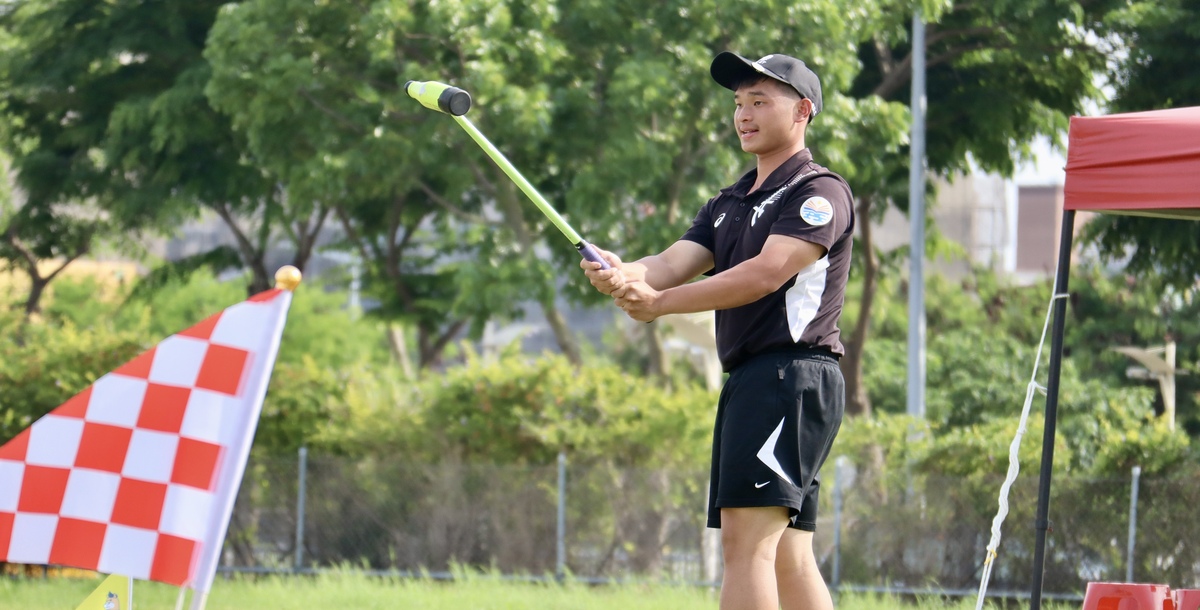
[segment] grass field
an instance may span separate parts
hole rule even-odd
[[[352,572],[340,572],[311,577],[218,578],[205,608],[212,610],[302,610],[323,609],[356,610],[411,609],[434,610],[717,610],[716,592],[701,588],[658,585],[631,585],[592,587],[584,584],[537,584],[487,577],[467,578],[450,583],[430,580],[375,578]],[[99,583],[101,579],[22,579],[0,578],[0,610],[73,610]],[[905,601],[877,595],[846,595],[837,599],[837,610],[974,610],[974,600],[931,600]],[[134,592],[135,610],[174,610],[179,590],[157,583],[137,581]],[[1076,605],[1046,604],[1046,610],[1074,610]]]

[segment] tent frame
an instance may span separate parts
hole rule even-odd
[[[1057,420],[1057,412],[1062,360],[1069,275],[1076,210],[1064,209],[1062,218],[1059,251],[1053,299],[1053,324],[1051,332],[1051,350],[1046,390],[1047,394],[1045,409],[1043,442],[1038,495],[1038,503],[1035,521],[1036,536],[1030,610],[1041,610],[1044,573],[1046,537],[1051,527],[1049,517],[1049,504]]]
[[[1200,220],[1200,203],[1196,199],[1200,182],[1200,106],[1117,114],[1100,117],[1072,117],[1070,123],[1060,242],[1054,291],[1052,341],[1046,394],[1045,417],[1036,520],[1036,536],[1030,610],[1041,610],[1047,532],[1052,530],[1049,514],[1050,496],[1070,267],[1076,210],[1190,220]]]

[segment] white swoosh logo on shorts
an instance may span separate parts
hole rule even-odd
[[[756,483],[755,486],[756,489],[760,489],[760,488],[764,487],[770,483],[770,481],[766,481],[768,482],[760,483]]]
[[[767,466],[782,479],[795,487],[795,483],[792,480],[784,471],[780,463],[774,453],[777,442],[782,431],[785,420],[781,419],[780,424],[776,427],[767,440],[757,453],[756,457]]]

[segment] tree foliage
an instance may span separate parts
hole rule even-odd
[[[515,344],[499,354],[482,357],[466,346],[467,364],[437,374],[429,372],[414,380],[402,378],[378,341],[378,323],[344,311],[344,296],[302,284],[293,305],[255,439],[257,454],[293,456],[297,446],[391,463],[543,466],[563,450],[576,469],[598,467],[592,473],[683,471],[706,462],[716,395],[695,385],[666,390],[653,380],[598,358],[578,369],[560,355],[522,355]],[[1041,316],[1049,285],[1014,286],[981,272],[970,284],[933,281],[929,418],[919,423],[908,418],[896,398],[904,380],[902,357],[891,336],[903,337],[903,312],[876,310],[881,337],[868,352],[878,414],[848,420],[834,448],[886,487],[906,476],[948,477],[970,487],[989,486],[1007,469],[1007,449],[1015,432]],[[240,299],[241,286],[201,273],[147,298],[125,299],[132,286],[101,286],[92,281],[62,281],[50,296],[42,323],[32,325],[35,340],[23,345],[0,341],[0,440],[7,438],[105,373],[162,338]],[[1161,475],[1182,471],[1194,458],[1188,434],[1168,431],[1151,407],[1151,391],[1105,377],[1090,356],[1102,352],[1088,330],[1082,328],[1063,370],[1057,462],[1066,474],[1089,477],[1123,475],[1133,464]],[[1089,315],[1124,299],[1129,309],[1108,319],[1128,317],[1130,332],[1155,332],[1157,314],[1134,306],[1140,297],[1118,296],[1137,287],[1098,275],[1079,282],[1096,286],[1095,296],[1083,295]],[[1036,471],[1042,402],[1037,397],[1021,452],[1022,469]],[[0,331],[6,331],[20,316],[0,313]],[[394,497],[380,488],[380,499]],[[672,488],[671,494],[696,492]],[[646,482],[657,491],[662,482]]]
[[[1200,43],[1200,3],[1193,0],[1167,0],[1152,2],[1135,2],[1110,16],[1108,25],[1124,44],[1125,54],[1108,73],[1116,94],[1107,106],[1111,112],[1132,112],[1200,105],[1200,79],[1193,68],[1195,61],[1195,50]],[[1195,223],[1163,219],[1105,214],[1091,221],[1085,229],[1082,242],[1094,244],[1107,260],[1123,263],[1130,273],[1140,277],[1158,276],[1176,290],[1193,290],[1200,279],[1200,248],[1197,244]]]
[[[1016,284],[990,271],[979,269],[957,283],[937,275],[928,277],[927,296],[928,333],[926,407],[931,425],[952,429],[998,421],[1019,412],[1036,364],[1039,375],[1033,380],[1045,387],[1049,358],[1049,340],[1039,346],[1049,313],[1050,279],[1029,285]],[[1111,410],[1114,417],[1138,419],[1156,425],[1162,423],[1163,403],[1157,382],[1129,379],[1125,371],[1136,363],[1112,348],[1125,346],[1156,347],[1168,338],[1177,342],[1177,360],[1182,372],[1176,379],[1176,425],[1195,435],[1198,426],[1197,345],[1200,339],[1195,300],[1123,274],[1112,275],[1095,266],[1082,266],[1073,273],[1071,302],[1066,328],[1063,384],[1060,397],[1064,426],[1075,417],[1105,418],[1093,412]],[[868,385],[872,403],[883,413],[905,414],[906,352],[905,348],[907,311],[903,301],[884,299],[872,322],[878,334],[867,351]],[[896,278],[887,278],[881,283],[883,294],[895,294],[899,289]],[[1039,393],[1034,402],[1034,411],[1040,411],[1044,402]]]
[[[269,288],[271,275],[264,265],[265,250],[279,234],[290,236],[296,251],[292,261],[303,268],[323,216],[309,207],[290,207],[272,178],[246,154],[244,138],[230,128],[228,119],[212,109],[203,93],[211,71],[201,54],[221,2],[156,3],[23,0],[0,7],[0,25],[10,37],[10,48],[0,61],[0,109],[9,124],[3,144],[11,153],[18,182],[27,196],[19,228],[70,251],[87,249],[93,237],[119,236],[135,238],[144,232],[166,232],[206,210],[222,219],[234,234],[244,267],[252,273],[251,292]],[[78,208],[84,204],[97,212],[83,217]],[[42,246],[49,256],[68,257]]]
[[[926,27],[926,157],[930,176],[948,177],[977,168],[1010,176],[1018,160],[1029,154],[1029,145],[1039,135],[1058,140],[1071,115],[1079,113],[1096,94],[1094,75],[1103,70],[1110,50],[1103,28],[1105,16],[1124,4],[1116,0],[1048,2],[1038,0],[945,2],[884,1],[860,7],[868,16],[867,27],[854,31],[860,69],[851,74],[846,94],[856,100],[871,100],[905,109],[911,104],[912,42],[912,15],[919,8]],[[909,146],[882,146],[870,139],[851,145],[846,167],[869,167],[872,181],[854,183],[860,218],[880,218],[889,207],[908,212]],[[869,413],[872,407],[866,387],[863,351],[870,340],[870,309],[876,304],[874,282],[887,267],[879,264],[874,237],[867,223],[859,223],[857,265],[864,278],[864,308],[847,332],[846,374],[851,413]],[[893,135],[906,135],[906,122]]]
[[[1070,348],[1069,355],[1089,377],[1107,384],[1149,388],[1153,394],[1152,409],[1161,416],[1165,407],[1157,380],[1141,381],[1128,379],[1127,370],[1138,363],[1113,349],[1118,347],[1161,348],[1169,341],[1176,344],[1176,423],[1193,435],[1200,433],[1200,333],[1200,302],[1193,291],[1181,291],[1164,284],[1162,279],[1124,271],[1116,274],[1093,266],[1080,269],[1072,280],[1072,296],[1065,344]]]
[[[495,72],[487,51],[515,53],[544,39],[538,3],[510,11],[505,3],[454,2],[431,5],[390,2],[310,3],[283,0],[258,0],[228,7],[217,22],[207,54],[216,69],[207,91],[215,107],[229,114],[237,128],[247,134],[253,153],[303,197],[336,205],[345,247],[358,253],[368,270],[367,290],[381,301],[381,312],[415,327],[421,364],[435,363],[449,342],[468,326],[478,334],[487,318],[514,318],[520,299],[553,304],[555,279],[552,266],[534,256],[530,231],[509,214],[523,205],[520,194],[481,154],[449,118],[424,109],[401,91],[407,80],[447,80],[469,89],[480,106],[496,91],[520,94]],[[504,118],[522,129],[536,124],[536,99],[510,104],[524,113]],[[522,160],[511,147],[505,150],[518,162]]]
[[[175,221],[205,204],[231,222],[240,213],[254,218],[255,228],[238,233],[240,249],[256,277],[266,274],[260,257],[275,235],[289,235],[304,259],[312,233],[332,213],[340,221],[341,247],[356,251],[368,268],[368,292],[382,301],[380,314],[412,325],[424,364],[431,364],[462,330],[519,314],[522,299],[540,302],[566,349],[570,332],[555,315],[559,293],[596,301],[577,273],[568,273],[565,287],[556,270],[574,267],[575,257],[545,220],[449,118],[423,109],[401,91],[407,80],[440,79],[466,87],[476,99],[471,117],[586,236],[629,257],[653,252],[683,232],[696,205],[747,166],[727,127],[728,99],[706,74],[713,53],[730,48],[751,56],[781,48],[808,60],[824,78],[827,110],[813,125],[811,143],[819,157],[854,183],[863,218],[877,217],[890,205],[907,206],[907,117],[911,13],[918,3],[883,1],[851,7],[829,0],[779,8],[766,0],[727,6],[693,0],[656,3],[570,1],[413,3],[390,0],[326,3],[273,0],[151,8],[122,1],[103,6],[29,1],[6,5],[3,72],[7,143],[31,202],[21,210],[47,257],[72,233],[49,228],[74,217],[49,207],[86,198],[124,228]],[[1135,4],[1019,2],[919,3],[928,24],[929,164],[939,175],[975,166],[1006,172],[1033,136],[1056,132],[1092,93],[1110,39],[1094,35],[1118,30],[1135,38],[1141,64],[1170,55],[1154,25],[1191,9],[1181,0],[1154,9]],[[864,231],[858,250],[865,280],[847,337],[850,385],[859,380],[882,262]],[[764,11],[776,15],[778,28],[750,27]]]
[[[597,303],[578,273],[560,274],[577,260],[551,226],[449,118],[423,109],[401,91],[407,80],[443,80],[467,88],[476,99],[471,118],[586,237],[629,258],[656,251],[683,232],[698,204],[749,166],[728,129],[729,100],[706,74],[713,54],[728,48],[750,56],[782,50],[806,59],[823,77],[826,112],[813,125],[810,144],[820,159],[852,181],[863,217],[877,217],[893,203],[905,209],[907,186],[907,93],[911,12],[919,5],[929,25],[929,156],[932,172],[942,175],[971,165],[1007,172],[1031,138],[1060,129],[1093,89],[1091,76],[1103,65],[1103,48],[1092,35],[1114,2],[920,2],[884,0],[851,6],[834,0],[782,5],[766,0],[725,5],[699,0],[646,3],[581,0],[415,2],[376,0],[332,3],[268,0],[149,8],[129,1],[98,7],[28,0],[11,4],[5,24],[15,40],[6,113],[17,118],[19,141],[35,148],[18,160],[34,193],[98,194],[126,220],[184,214],[187,206],[154,206],[158,200],[206,204],[227,220],[260,284],[262,250],[274,235],[287,235],[304,261],[325,218],[337,215],[343,247],[357,252],[368,269],[368,290],[383,303],[382,313],[413,326],[423,363],[430,364],[462,329],[481,330],[486,319],[518,317],[523,299],[539,302],[566,353],[578,363],[578,353],[557,309],[557,294]],[[862,316],[848,340],[853,355],[865,346],[873,289],[867,288]],[[863,233],[864,273],[878,274],[873,242]],[[63,23],[74,24],[73,35],[59,39],[51,35]],[[55,164],[36,166],[56,145]],[[771,14],[775,27],[760,27],[763,14]],[[238,231],[237,217],[257,223]],[[80,116],[60,125],[53,117]]]
[[[369,405],[354,399],[343,406],[341,431],[323,438],[327,448],[340,452],[398,454],[416,462],[451,460],[456,462],[537,465],[551,463],[561,450],[576,464],[605,464],[636,468],[689,467],[706,461],[715,394],[694,385],[667,391],[646,377],[632,377],[615,365],[598,360],[579,370],[561,355],[526,356],[513,344],[497,355],[483,357],[468,348],[466,364],[437,375],[429,374],[402,391],[381,380],[367,380],[361,385],[396,393],[394,401],[382,400]]]

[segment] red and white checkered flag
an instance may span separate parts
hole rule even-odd
[[[277,352],[292,293],[279,287],[256,295],[162,341],[153,348],[106,375],[0,447],[0,562],[67,565],[209,591]]]

